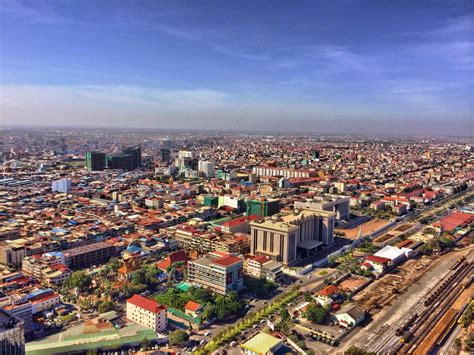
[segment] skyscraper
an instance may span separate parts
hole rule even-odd
[[[112,155],[108,155],[107,158],[107,168],[112,169],[133,170],[133,168],[132,155],[128,154],[114,154]]]
[[[171,154],[169,149],[165,148],[161,148],[160,151],[160,161],[163,162],[169,162],[171,159]]]
[[[86,168],[90,171],[97,171],[104,170],[106,166],[106,154],[102,152],[86,152],[85,157]]]
[[[134,147],[130,147],[123,149],[122,153],[125,154],[131,155],[131,169],[135,169],[141,166],[142,162],[141,153],[141,149],[138,145]]]
[[[214,177],[215,173],[215,166],[213,162],[208,161],[204,161],[200,160],[198,164],[198,170],[202,172],[203,172],[206,177]]]
[[[0,307],[0,354],[17,355],[21,355],[25,354],[25,350],[24,329],[23,322],[6,311]]]

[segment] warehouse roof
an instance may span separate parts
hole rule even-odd
[[[262,354],[266,353],[280,343],[281,343],[281,339],[275,337],[262,332],[257,334],[252,338],[240,346],[251,351],[255,353]]]

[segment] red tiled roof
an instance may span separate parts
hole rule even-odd
[[[201,304],[194,302],[190,300],[191,301],[188,301],[184,308],[193,312],[196,312],[200,307],[201,309]]]
[[[59,295],[55,293],[53,293],[40,298],[38,298],[31,302],[33,304],[41,303],[42,302],[55,298],[59,298]]]
[[[162,270],[166,270],[170,265],[176,262],[187,262],[189,259],[184,250],[179,250],[168,254],[168,255],[166,259],[157,263],[157,267]]]
[[[330,285],[326,287],[317,293],[319,294],[317,295],[324,296],[330,296],[338,292],[338,288],[337,287],[333,285]]]
[[[245,216],[241,217],[239,217],[232,220],[226,222],[221,225],[224,226],[229,226],[229,227],[238,225],[242,224],[247,223],[247,217]]]
[[[153,313],[158,313],[162,310],[166,310],[166,307],[152,300],[147,298],[140,295],[134,294],[131,298],[127,300],[127,302],[144,309]]]
[[[268,261],[268,258],[266,256],[260,255],[262,256],[256,256],[251,259],[252,260],[261,264],[262,264]]]
[[[443,228],[444,231],[449,231],[461,226],[463,226],[469,223],[473,220],[473,215],[469,214],[470,213],[459,212],[455,212],[450,215],[446,217],[439,221],[439,222]]]
[[[241,259],[237,257],[233,256],[225,256],[227,257],[223,257],[213,260],[214,263],[227,267],[232,265],[236,263],[241,261]]]
[[[390,262],[390,259],[373,255],[370,255],[366,257],[366,260],[369,261],[377,263],[382,264]]]

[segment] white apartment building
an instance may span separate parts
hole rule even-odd
[[[198,164],[198,169],[201,173],[202,171],[206,177],[214,177],[215,173],[215,166],[213,162],[209,161],[204,161],[200,160]]]
[[[263,176],[281,176],[287,179],[292,178],[307,178],[316,176],[316,171],[308,170],[298,170],[276,167],[253,167],[252,174],[254,174],[258,177]]]
[[[127,319],[151,329],[152,329],[156,332],[161,332],[166,330],[168,322],[167,319],[166,307],[165,307],[154,301],[140,295],[135,294],[131,298],[127,300],[126,309]]]
[[[72,183],[71,180],[71,179],[64,178],[62,179],[56,180],[52,182],[51,187],[52,191],[55,192],[66,193],[66,194],[70,192]]]

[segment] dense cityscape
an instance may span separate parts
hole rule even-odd
[[[56,0],[0,0],[0,355],[470,355],[474,352],[474,0]]]
[[[0,343],[7,354],[97,353],[114,354],[141,351],[145,353],[248,354],[293,353],[313,354],[426,353],[452,354],[472,347],[474,230],[473,167],[472,139],[381,136],[295,135],[191,131],[143,131],[11,128],[1,130],[0,155],[2,170],[0,180]]]

